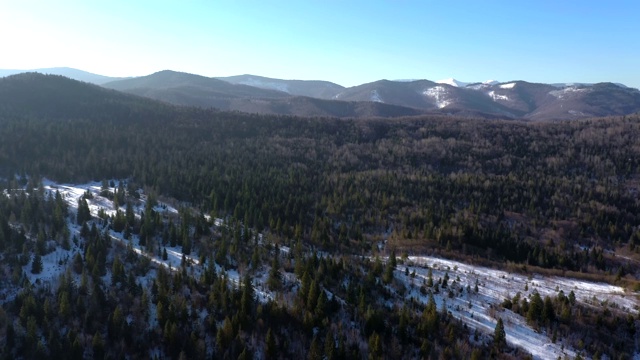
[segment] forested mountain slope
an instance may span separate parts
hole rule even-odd
[[[258,260],[273,262],[273,247],[276,243],[292,252],[267,268],[282,268],[285,289],[274,304],[242,303],[243,291],[222,292],[226,285],[219,277],[197,280],[186,268],[157,284],[161,303],[172,305],[162,324],[145,334],[144,341],[162,345],[162,353],[177,357],[182,350],[201,339],[219,355],[236,358],[246,349],[261,353],[275,343],[282,357],[305,354],[336,336],[351,334],[343,356],[454,357],[486,356],[503,350],[482,339],[474,344],[459,322],[430,307],[427,295],[439,288],[432,284],[410,290],[411,274],[383,273],[385,255],[431,254],[496,267],[529,276],[533,274],[562,275],[615,283],[635,298],[638,287],[639,211],[640,120],[637,116],[539,123],[426,116],[393,119],[344,119],[240,114],[173,106],[57,77],[29,74],[0,79],[0,175],[5,192],[0,217],[7,264],[22,264],[3,268],[8,282],[13,270],[30,266],[40,232],[43,239],[64,246],[64,222],[77,222],[67,232],[76,236],[83,263],[98,267],[87,272],[92,291],[56,289],[55,299],[45,292],[25,292],[3,310],[17,317],[26,303],[24,318],[16,321],[12,330],[0,321],[2,332],[15,331],[25,349],[39,342],[27,337],[30,317],[41,335],[47,316],[32,309],[43,308],[46,300],[59,306],[65,291],[79,304],[109,308],[94,321],[77,310],[68,319],[54,318],[58,326],[73,318],[75,334],[65,333],[70,351],[79,332],[78,346],[89,349],[88,333],[110,344],[117,343],[99,323],[115,313],[118,301],[113,288],[101,283],[114,267],[109,232],[129,228],[135,246],[146,247],[154,257],[175,238],[203,258],[197,260],[225,265],[227,270],[244,273]],[[529,322],[547,334],[556,332],[578,351],[622,356],[634,354],[633,336],[636,312],[591,304],[577,306],[558,293],[549,299],[554,316],[533,311]],[[127,192],[111,187],[104,195],[122,206],[119,212],[86,215],[81,197],[73,210],[65,210],[55,194],[40,194],[40,177],[75,183],[126,178]],[[160,210],[136,201],[135,192],[142,187],[146,196],[176,199],[189,215],[163,218]],[[185,293],[210,304],[208,330],[187,327],[198,314],[189,312],[193,307]],[[317,307],[318,295],[307,295],[312,282],[345,301],[339,307]],[[512,293],[503,306],[514,313],[528,315],[530,303]],[[387,300],[417,290],[425,301],[406,300],[406,308],[386,308]],[[131,332],[121,353],[149,357],[145,349],[131,349],[136,332]],[[600,334],[581,344],[569,334]],[[138,216],[126,217],[127,202],[137,203]],[[231,227],[225,230],[213,226],[214,218],[222,218]],[[97,193],[81,196],[92,205],[100,199]],[[301,334],[295,345],[284,341],[293,332]],[[563,308],[577,321],[562,321]],[[188,329],[185,336],[171,338],[179,329]],[[364,283],[345,288],[354,279],[364,279]],[[137,268],[133,259],[125,263],[128,270]],[[615,322],[628,324],[615,334]],[[523,355],[513,349],[502,357]],[[294,269],[297,264],[310,264],[307,269]],[[96,294],[103,290],[108,301]]]

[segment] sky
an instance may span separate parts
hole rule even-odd
[[[285,79],[326,80],[345,86],[353,86],[382,79],[422,79],[437,80],[452,78],[468,82],[491,80],[503,81],[522,80],[533,82],[617,82],[640,89],[640,1],[544,0],[449,0],[445,1],[417,0],[370,1],[350,0],[214,0],[146,1],[58,0],[54,1],[0,0],[0,69],[32,69],[56,67],[70,67],[108,76],[141,76],[168,69],[208,76],[225,76],[249,74]]]

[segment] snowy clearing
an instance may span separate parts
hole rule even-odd
[[[637,314],[639,301],[637,296],[618,286],[559,277],[545,277],[533,274],[529,276],[521,275],[434,257],[422,256],[410,256],[403,264],[399,264],[395,272],[395,277],[410,289],[404,298],[413,298],[423,303],[428,302],[428,295],[420,291],[420,287],[427,281],[429,268],[435,281],[447,274],[450,280],[449,289],[454,291],[454,296],[450,297],[447,288],[434,295],[439,310],[444,302],[452,316],[466,323],[469,327],[487,335],[493,334],[498,317],[503,319],[507,336],[507,342],[513,346],[519,347],[532,354],[535,359],[550,359],[566,356],[574,357],[579,353],[560,342],[553,343],[549,335],[544,332],[538,332],[528,325],[523,317],[508,310],[502,310],[499,305],[505,298],[511,298],[520,292],[522,297],[528,297],[537,292],[542,296],[557,296],[561,290],[567,295],[573,290],[577,301],[588,306],[608,307],[633,314]],[[478,283],[478,293],[463,290],[468,286],[473,289]],[[415,271],[415,278],[411,275]],[[398,299],[400,303],[405,299]]]

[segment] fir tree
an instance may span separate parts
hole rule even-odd
[[[496,325],[494,332],[494,335],[493,344],[496,349],[500,351],[506,346],[506,335],[504,327],[503,320],[499,318]]]
[[[31,274],[39,274],[42,272],[43,268],[43,263],[41,257],[38,253],[34,254],[31,270]]]
[[[276,359],[277,357],[277,348],[274,336],[272,331],[271,328],[269,328],[266,335],[265,344],[265,358],[268,359]]]

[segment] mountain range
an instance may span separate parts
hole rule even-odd
[[[438,81],[422,80],[405,80],[399,81],[381,80],[347,88],[327,81],[284,80],[251,75],[244,75],[215,78],[167,70],[141,77],[125,78],[112,78],[68,68],[37,69],[42,73],[62,75],[74,79],[99,85],[107,88],[174,104],[245,112],[305,116],[356,117],[388,117],[411,116],[429,113],[476,117],[536,120],[567,120],[600,116],[624,115],[640,112],[640,90],[619,84],[609,83],[586,84],[566,83],[545,84],[522,81],[499,82],[494,80],[477,83],[465,83],[452,78]],[[0,70],[0,76],[7,76],[22,71],[14,70]]]

